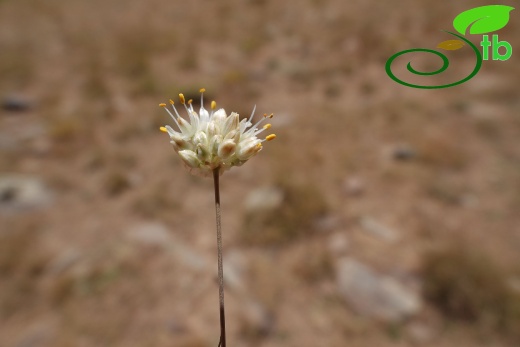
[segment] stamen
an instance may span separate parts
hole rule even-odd
[[[213,100],[211,103],[211,109],[214,110],[215,110],[217,106],[216,101]]]
[[[254,134],[255,136],[264,131],[265,130],[270,129],[272,125],[269,123],[265,125],[260,129],[254,132]]]
[[[179,97],[181,104],[185,104],[185,98],[183,94],[181,93],[180,92]]]
[[[191,100],[188,100],[187,104],[188,102],[188,105],[191,105],[193,103],[193,99],[189,99]]]
[[[169,109],[165,107],[167,105],[163,103],[164,104],[160,104],[160,106],[164,107],[166,111],[167,111],[170,116],[174,121],[178,127],[180,130],[180,128],[179,124],[174,116],[170,111]],[[180,118],[180,116],[177,111],[174,105],[174,104],[173,100],[169,99],[171,100],[169,101],[172,106],[172,108],[177,116],[178,117]]]
[[[159,106],[162,107],[166,107],[166,104],[164,103],[160,103]]]
[[[168,132],[166,128],[167,127],[161,127],[159,128],[161,132],[163,132],[167,133]]]
[[[276,135],[275,134],[271,134],[267,136],[266,136],[265,140],[268,141],[270,141],[276,138]]]
[[[257,126],[262,122],[266,120],[267,119],[265,116],[261,119],[254,125],[248,130],[244,133],[247,134],[251,133],[257,130]]]
[[[199,91],[201,94],[201,108],[203,108],[203,93],[206,91],[205,88],[201,88]]]
[[[248,120],[249,123],[251,123],[251,121],[254,115],[256,109],[256,105],[254,105],[254,107],[249,119]]]

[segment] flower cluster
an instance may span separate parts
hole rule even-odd
[[[205,109],[203,103],[203,94],[205,90],[201,88],[201,107],[199,113],[195,112],[190,99],[187,103],[183,94],[179,94],[180,103],[184,105],[189,117],[189,122],[180,116],[174,105],[174,101],[170,99],[173,114],[164,102],[159,105],[169,113],[179,130],[177,131],[168,125],[159,128],[170,136],[171,143],[191,172],[204,176],[211,175],[212,171],[219,167],[220,174],[234,166],[240,166],[263,149],[262,142],[273,140],[277,135],[271,134],[262,139],[256,138],[260,133],[270,128],[272,124],[268,123],[259,128],[260,123],[274,116],[265,114],[254,126],[251,122],[254,114],[254,109],[249,119],[239,119],[238,113],[233,112],[228,116],[223,108],[216,111],[216,102],[212,100],[210,113]]]

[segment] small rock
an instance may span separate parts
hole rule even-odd
[[[341,233],[337,233],[330,236],[328,242],[328,247],[330,252],[337,255],[345,254],[348,251],[349,243],[347,236]]]
[[[160,223],[144,223],[133,228],[128,232],[128,236],[131,240],[136,241],[144,245],[158,247],[162,248],[172,253],[180,262],[194,270],[201,270],[207,268],[207,262],[205,258],[179,239],[175,239],[169,232],[167,227]]]
[[[33,141],[32,145],[32,149],[35,154],[38,155],[44,155],[49,154],[52,148],[52,144],[49,138],[42,137]]]
[[[340,220],[337,216],[331,215],[327,215],[319,218],[315,220],[314,225],[314,226],[318,231],[325,232],[331,231],[337,228],[338,228],[339,224],[340,224]]]
[[[270,210],[278,208],[282,203],[284,195],[282,191],[275,187],[268,186],[256,189],[249,194],[246,200],[245,207],[246,205],[246,210],[252,212],[260,210]]]
[[[406,330],[411,340],[417,343],[427,343],[432,341],[435,337],[435,333],[432,328],[427,325],[423,323],[418,322],[414,322],[407,326]]]
[[[15,175],[9,176],[0,176],[0,211],[23,211],[32,209],[41,208],[49,204],[51,200],[51,193],[39,178],[27,176]]]
[[[167,329],[173,334],[182,334],[188,331],[187,327],[180,321],[176,319],[171,319],[167,324]]]
[[[248,334],[256,336],[267,336],[273,329],[274,325],[274,321],[273,317],[259,302],[251,300],[246,300],[242,305],[242,312],[244,320],[244,328]]]
[[[227,252],[224,256],[223,264],[224,280],[225,285],[229,287],[229,288],[238,292],[245,292],[245,287],[243,279],[244,273],[246,270],[246,260],[244,254],[236,250],[232,250],[234,251]]]
[[[352,196],[359,196],[363,194],[365,190],[365,185],[363,181],[359,178],[355,177],[351,177],[351,178],[346,179],[344,185],[344,190],[347,195]]]
[[[470,208],[474,208],[478,206],[479,204],[479,199],[477,195],[469,193],[465,194],[460,197],[460,204],[465,207]]]
[[[407,145],[400,145],[393,149],[392,155],[395,160],[407,161],[408,160],[414,159],[417,155],[416,151],[411,147]]]
[[[20,339],[15,345],[15,347],[40,347],[47,346],[50,339],[53,333],[51,325],[47,323],[37,323],[31,326],[24,331],[23,335]]]
[[[74,249],[68,249],[61,254],[53,261],[49,264],[47,268],[47,272],[54,275],[58,275],[72,266],[81,258],[81,253]]]
[[[170,244],[172,240],[167,227],[162,224],[158,223],[145,223],[135,227],[131,229],[128,233],[129,238],[142,244],[150,246],[158,246],[165,247]]]
[[[337,271],[337,281],[339,291],[346,301],[354,310],[363,315],[389,322],[398,322],[417,313],[421,307],[421,302],[419,297],[413,292],[409,290],[392,278],[385,276],[378,276],[375,272],[365,265],[355,260],[347,258],[343,258],[338,262]]]
[[[360,223],[363,229],[372,234],[385,240],[389,242],[394,242],[398,240],[399,236],[397,232],[382,224],[378,222],[374,219],[366,216],[361,218]]]
[[[32,107],[32,103],[26,99],[20,96],[7,96],[9,97],[5,97],[2,101],[1,107],[6,111],[13,112],[24,112],[30,110]]]

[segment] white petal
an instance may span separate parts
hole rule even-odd
[[[227,117],[225,110],[222,108],[218,110],[213,114],[212,121],[218,124],[223,123]]]
[[[200,166],[200,162],[196,155],[194,151],[188,150],[182,150],[178,152],[182,159],[188,166],[193,168],[197,168]]]
[[[257,145],[261,142],[259,140],[255,138],[248,139],[250,140],[240,142],[240,143],[236,151],[236,154],[239,160],[247,160],[253,156],[255,154],[262,148]]]
[[[193,143],[195,146],[199,144],[206,145],[208,144],[208,138],[206,134],[204,132],[200,131],[196,133],[193,139]]]
[[[223,135],[226,136],[226,134],[233,130],[237,128],[239,124],[239,116],[236,112],[232,112],[231,114],[226,120],[223,130]]]
[[[199,116],[201,123],[207,123],[209,120],[209,112],[202,107],[200,109]]]

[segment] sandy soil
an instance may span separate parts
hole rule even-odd
[[[514,10],[509,25],[497,33],[515,48],[509,61],[485,61],[478,75],[461,86],[437,90],[421,90],[400,86],[386,75],[383,64],[396,51],[418,47],[432,48],[449,37],[439,30],[452,30],[452,20],[461,11],[488,3],[481,1],[435,2],[403,0],[398,2],[321,0],[292,1],[256,0],[191,1],[0,0],[0,98],[22,98],[32,106],[25,112],[0,111],[0,176],[17,174],[42,179],[51,199],[33,210],[0,209],[0,346],[180,346],[217,346],[219,331],[213,191],[212,180],[189,175],[159,127],[171,121],[158,105],[181,92],[198,103],[198,88],[206,87],[206,101],[216,100],[219,106],[247,117],[255,104],[259,115],[274,112],[272,131],[278,136],[245,165],[227,172],[221,179],[225,258],[239,279],[226,287],[228,346],[437,346],[516,346],[519,340],[484,318],[462,320],[452,317],[421,293],[423,308],[407,319],[389,323],[358,314],[339,294],[336,276],[338,259],[349,257],[363,262],[379,273],[394,277],[419,294],[426,280],[423,266],[427,252],[453,244],[491,261],[506,274],[503,281],[514,281],[520,258],[520,97],[519,78],[520,18]],[[246,201],[250,193],[268,185],[285,192],[295,189],[296,203],[270,211],[263,223],[274,220],[275,241],[253,236]],[[434,82],[443,84],[470,72],[475,62],[468,48],[448,53],[452,67]],[[369,218],[393,232],[390,237],[365,230],[362,221]],[[305,225],[286,219],[286,215],[312,216]],[[437,60],[424,58],[424,66],[436,66]]]

